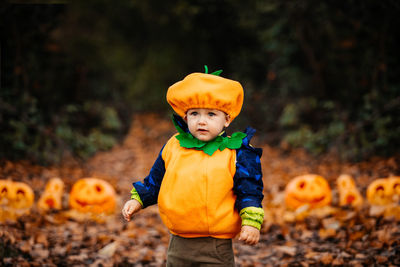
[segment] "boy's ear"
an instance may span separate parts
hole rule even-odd
[[[225,116],[226,121],[224,125],[225,127],[225,128],[229,126],[231,122],[231,119],[229,115],[227,113]]]

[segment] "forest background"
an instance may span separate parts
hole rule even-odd
[[[0,266],[165,266],[169,234],[159,218],[157,206],[146,208],[127,224],[119,214],[123,203],[129,198],[132,183],[146,176],[162,146],[175,131],[171,122],[172,111],[164,99],[168,87],[193,72],[203,72],[206,64],[210,72],[223,69],[221,76],[240,81],[245,89],[245,102],[242,112],[229,128],[228,134],[251,126],[258,129],[252,144],[263,149],[261,164],[263,170],[265,218],[259,244],[253,248],[234,240],[235,260],[238,266],[400,266],[400,210],[398,185],[389,207],[367,202],[367,187],[378,178],[400,175],[400,83],[399,50],[400,2],[395,0],[356,0],[338,1],[292,0],[192,0],[148,1],[128,0],[8,0],[0,2],[0,179],[23,182],[32,187],[36,202],[44,195],[47,182],[57,176],[65,183],[61,209],[42,213],[36,204],[19,218],[12,216],[6,201],[0,201]],[[73,184],[83,177],[97,177],[109,182],[116,191],[116,208],[114,214],[89,217],[74,212],[68,202]],[[285,187],[295,177],[310,172],[326,177],[332,190],[332,204],[313,211],[305,204],[294,211],[285,206]],[[341,206],[337,180],[342,173],[352,176],[364,201],[361,207]],[[382,188],[376,187],[376,195],[381,196]]]
[[[0,120],[0,157],[12,160],[29,159],[42,164],[58,163],[66,154],[86,160],[97,151],[109,149],[122,140],[129,128],[133,114],[144,112],[155,112],[168,117],[172,113],[165,100],[166,89],[172,84],[191,72],[203,72],[206,64],[211,71],[223,69],[222,76],[240,81],[245,89],[245,105],[241,115],[234,124],[232,130],[242,129],[247,125],[255,126],[262,141],[286,149],[302,147],[313,155],[331,152],[346,160],[359,161],[375,155],[392,156],[398,153],[400,142],[400,69],[398,62],[400,53],[398,48],[400,17],[400,3],[393,0],[376,1],[372,0],[327,1],[227,0],[117,1],[41,1],[7,1],[0,3],[0,57],[1,61]]]

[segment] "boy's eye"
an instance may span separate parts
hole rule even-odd
[[[192,111],[194,112],[190,112],[189,115],[194,116],[198,114],[196,111]]]
[[[211,116],[211,117],[217,115],[213,112],[209,112],[208,115]]]

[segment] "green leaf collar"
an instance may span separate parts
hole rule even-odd
[[[173,120],[175,126],[179,133],[176,137],[179,142],[181,147],[188,148],[193,148],[197,150],[202,150],[207,154],[211,156],[217,150],[223,151],[226,148],[232,149],[236,149],[240,148],[242,144],[242,140],[248,135],[242,132],[237,132],[233,133],[231,137],[223,136],[222,137],[222,133],[214,139],[208,142],[202,141],[194,137],[190,132],[186,132],[179,126],[175,120]]]

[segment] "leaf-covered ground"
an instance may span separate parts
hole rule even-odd
[[[11,179],[25,182],[32,186],[38,199],[48,179],[55,177],[61,177],[66,185],[63,210],[41,215],[34,205],[30,213],[13,222],[3,222],[0,226],[0,266],[164,266],[169,237],[168,231],[161,223],[156,206],[145,209],[138,214],[128,223],[123,220],[119,212],[123,203],[128,199],[132,182],[143,178],[149,170],[163,144],[174,131],[169,121],[161,119],[154,115],[143,115],[135,117],[130,131],[123,143],[107,152],[99,153],[85,164],[69,159],[59,166],[44,167],[31,165],[27,162],[12,162],[4,160],[0,162],[0,179]],[[353,163],[341,162],[331,155],[313,158],[301,151],[286,151],[258,143],[256,138],[254,144],[264,149],[262,160],[265,189],[265,202],[266,219],[263,226],[260,243],[254,247],[244,245],[235,239],[234,246],[237,266],[400,266],[400,230],[399,211],[395,208],[386,212],[385,216],[380,208],[370,206],[366,203],[360,210],[338,207],[335,180],[342,173],[351,174],[355,179],[358,187],[364,196],[366,188],[371,181],[377,178],[400,174],[400,160],[394,157],[388,159],[374,158],[367,162]],[[89,218],[68,210],[68,193],[73,183],[78,179],[84,177],[98,177],[109,181],[117,190],[119,207],[113,216],[97,216]],[[327,178],[333,190],[333,206],[310,213],[305,212],[298,214],[286,210],[283,200],[283,191],[288,181],[294,177],[305,173],[317,173]]]

